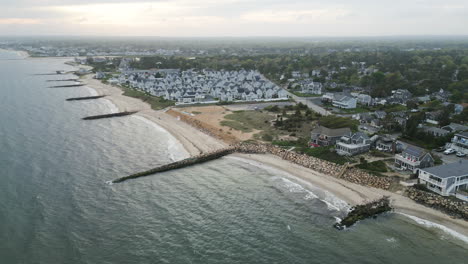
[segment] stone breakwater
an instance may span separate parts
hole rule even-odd
[[[468,221],[468,203],[462,201],[458,201],[435,194],[410,187],[405,192],[405,196],[406,196],[420,204],[436,209],[457,218],[461,218]]]
[[[227,155],[231,154],[235,151],[234,148],[226,148],[222,149],[208,153],[203,154],[193,157],[178,161],[168,164],[164,165],[142,172],[119,178],[112,181],[112,183],[119,183],[123,182],[127,180],[134,179],[162,172],[183,168],[194,165],[218,159]]]
[[[305,154],[301,154],[283,149],[277,146],[260,144],[240,144],[235,146],[236,152],[246,153],[271,154],[304,167],[312,169],[318,172],[346,180],[350,182],[366,186],[388,190],[392,184],[392,179],[387,177],[379,177],[358,169],[353,168],[349,169],[347,165],[341,165],[337,164],[317,158],[309,156]]]

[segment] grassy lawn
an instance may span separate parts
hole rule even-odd
[[[333,147],[318,147],[314,148],[304,148],[299,151],[303,152],[308,155],[335,163],[343,165],[347,162],[353,162],[353,160],[347,157],[341,156],[336,153]]]
[[[320,97],[323,95],[311,94],[303,93],[296,91],[294,91],[290,92],[299,97]]]
[[[337,113],[346,114],[350,114],[363,113],[371,111],[367,108],[358,107],[354,109],[338,109],[340,110],[335,112]]]
[[[244,132],[251,132],[255,129],[256,130],[261,130],[262,135],[258,135],[257,138],[258,139],[266,133],[270,134],[273,137],[278,135],[278,133],[271,125],[270,121],[274,120],[276,118],[272,115],[264,112],[258,111],[236,111],[232,113],[225,116],[225,120],[221,121],[221,125],[230,127],[236,130]]]
[[[234,112],[225,116],[225,120],[221,121],[220,124],[236,130],[248,133],[257,130],[261,131],[253,136],[255,140],[271,141],[276,139],[281,136],[289,135],[293,135],[297,137],[302,137],[306,138],[310,137],[310,132],[313,126],[312,122],[304,122],[300,128],[296,128],[294,132],[283,130],[271,125],[271,121],[276,120],[276,113],[269,113],[265,111],[234,111]]]
[[[140,99],[145,102],[149,103],[150,104],[152,109],[156,110],[160,110],[170,106],[176,105],[174,101],[167,100],[161,97],[159,97],[153,96],[138,90],[123,87],[124,92],[123,95]]]
[[[327,116],[321,117],[319,121],[320,125],[324,126],[328,128],[332,128],[332,129],[349,127],[352,131],[357,131],[358,125],[359,125],[359,121],[350,118],[331,115]]]
[[[388,171],[386,165],[384,161],[378,160],[380,161],[376,161],[368,163],[362,163],[358,165],[356,165],[356,167],[362,169],[374,172],[382,172],[380,173],[386,172]]]

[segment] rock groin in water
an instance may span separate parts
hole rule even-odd
[[[230,154],[234,153],[234,148],[227,148],[224,149],[205,154],[202,154],[195,157],[189,158],[179,161],[164,165],[142,172],[123,177],[112,181],[112,183],[120,183],[130,179],[134,179],[162,172],[183,168],[194,165],[207,162],[213,160],[215,160]]]
[[[98,96],[93,96],[81,97],[69,98],[65,100],[67,101],[73,101],[86,100],[90,100],[102,98],[106,96],[107,95],[102,95]]]
[[[129,111],[131,112],[125,111],[127,112],[123,112],[107,114],[91,116],[85,117],[81,119],[86,120],[91,120],[100,119],[116,117],[120,117],[130,115],[137,113],[137,111]]]
[[[351,208],[351,210],[346,217],[342,219],[339,223],[334,223],[334,227],[340,230],[347,228],[353,225],[357,222],[369,218],[374,218],[378,215],[392,210],[390,203],[389,197],[385,196],[378,200],[368,203],[360,205],[357,205]]]

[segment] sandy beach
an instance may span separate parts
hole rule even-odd
[[[363,186],[317,172],[313,170],[297,165],[273,155],[267,154],[233,154],[233,156],[254,161],[283,171],[293,176],[310,183],[315,186],[328,191],[332,193],[340,199],[351,205],[354,205],[374,200],[388,195],[392,201],[392,205],[396,213],[401,213],[417,217],[449,228],[463,235],[468,238],[468,222],[461,219],[455,219],[443,213],[416,203],[412,200],[399,194],[379,189]]]
[[[468,222],[460,219],[455,219],[443,213],[416,203],[412,200],[399,194],[379,189],[359,185],[326,175],[304,167],[297,165],[273,155],[255,154],[233,154],[234,157],[245,159],[283,171],[309,183],[319,188],[330,192],[350,205],[354,205],[366,202],[380,198],[385,195],[390,197],[396,213],[401,213],[417,217],[446,227],[460,234],[468,240]],[[144,117],[165,129],[177,139],[184,147],[191,156],[225,147],[228,145],[210,136],[166,113],[163,110],[159,111],[152,110],[150,105],[138,99],[122,95],[122,90],[116,87],[102,83],[101,81],[94,79],[92,75],[87,75],[83,79],[88,86],[96,90],[99,95],[106,95],[106,98],[116,105],[120,111],[139,111],[137,115]]]
[[[178,120],[172,116],[167,114],[163,111],[156,111],[151,109],[150,105],[138,99],[122,95],[123,91],[117,87],[103,83],[99,80],[93,79],[93,75],[86,75],[83,80],[87,85],[89,87],[96,90],[99,95],[106,95],[106,99],[110,100],[121,111],[138,111],[137,115],[145,118],[155,123],[166,130],[178,140],[184,147],[188,153],[192,156],[226,147],[227,144],[209,136],[182,121]]]

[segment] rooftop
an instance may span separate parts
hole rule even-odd
[[[438,166],[429,168],[421,169],[422,170],[429,173],[441,178],[445,178],[463,176],[468,175],[468,160],[459,160],[459,162],[443,165]]]

